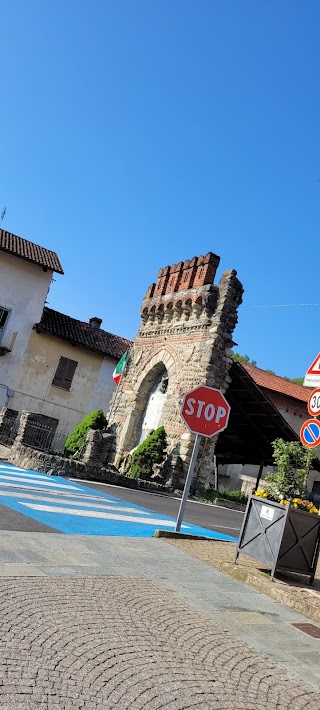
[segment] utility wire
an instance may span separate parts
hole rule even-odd
[[[300,303],[296,304],[292,303],[294,304],[275,304],[253,305],[245,305],[239,307],[241,308],[271,308],[292,307],[319,307],[320,303]]]

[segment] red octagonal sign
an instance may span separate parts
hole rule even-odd
[[[191,432],[207,437],[211,437],[227,428],[230,411],[230,406],[224,396],[219,390],[209,387],[201,385],[184,395],[181,410],[181,415],[184,421]]]

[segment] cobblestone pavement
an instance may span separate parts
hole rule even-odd
[[[111,710],[229,710],[320,709],[320,696],[286,675],[279,665],[253,649],[147,579],[139,577],[40,577],[16,578],[2,577],[0,581],[0,678],[1,710],[65,710],[105,708]]]

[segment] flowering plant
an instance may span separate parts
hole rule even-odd
[[[319,513],[319,509],[307,497],[306,483],[311,461],[314,455],[310,450],[296,442],[286,442],[281,439],[276,439],[273,443],[274,454],[273,455],[277,469],[277,473],[268,473],[264,481],[265,487],[257,490],[254,494],[259,497],[266,498],[276,501],[283,505],[291,504],[293,508],[298,509],[317,514]]]
[[[289,505],[290,501],[293,508],[303,510],[307,512],[318,514],[319,510],[313,503],[313,502],[306,499],[302,499],[298,497],[293,498],[291,501],[280,495],[278,498],[267,491],[269,490],[262,488],[254,492],[255,496],[263,498],[268,498],[269,500],[273,500],[283,505]]]

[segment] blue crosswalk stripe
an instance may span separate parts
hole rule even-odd
[[[0,503],[5,506],[59,531],[70,534],[145,537],[153,536],[156,529],[174,530],[175,522],[173,518],[123,500],[70,480],[0,463]],[[234,540],[235,538],[185,522],[180,531],[187,533],[200,535],[223,540]]]

